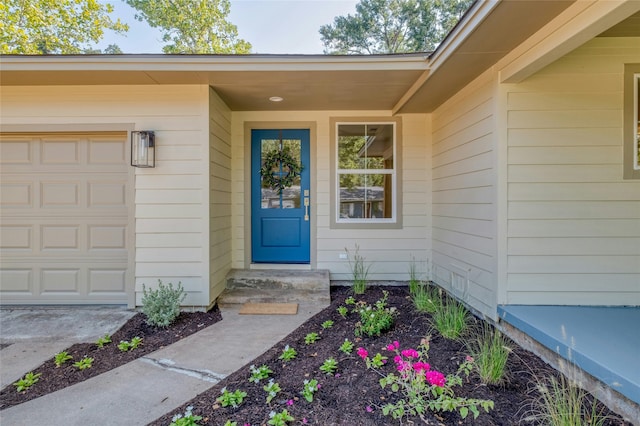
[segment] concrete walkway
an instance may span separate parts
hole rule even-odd
[[[229,307],[222,310],[223,320],[174,344],[96,377],[37,399],[0,411],[0,425],[144,425],[188,401],[264,352],[326,306],[320,304],[308,305],[300,304],[297,315],[238,315],[239,308]],[[0,351],[3,371],[5,364],[5,351],[11,350],[12,345]],[[35,366],[31,365],[21,372],[21,376]],[[3,317],[2,326],[4,336],[5,319]],[[45,359],[55,355],[53,350]]]

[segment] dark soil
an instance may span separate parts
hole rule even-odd
[[[379,352],[389,357],[389,361],[381,370],[386,374],[394,371],[393,355],[382,348],[394,341],[399,341],[402,349],[418,347],[421,339],[430,334],[429,362],[433,368],[447,374],[456,372],[459,364],[466,356],[464,344],[446,339],[430,329],[429,315],[416,312],[409,298],[407,287],[388,288],[389,294],[388,306],[396,307],[399,313],[392,329],[379,337],[355,338],[354,326],[360,316],[351,312],[345,320],[335,311],[350,294],[347,288],[332,289],[332,304],[263,354],[207,391],[170,413],[154,421],[152,425],[169,425],[175,414],[184,413],[187,406],[192,406],[194,415],[202,416],[201,425],[224,425],[229,419],[239,425],[266,425],[271,411],[280,412],[285,408],[296,420],[286,424],[346,425],[428,424],[433,425],[525,425],[542,424],[525,419],[532,414],[536,380],[558,374],[536,356],[512,343],[513,351],[510,355],[508,380],[501,386],[484,385],[473,372],[461,387],[453,388],[458,396],[493,400],[496,407],[488,413],[482,412],[475,421],[471,415],[464,421],[457,413],[426,413],[423,420],[418,417],[405,418],[401,421],[383,415],[382,407],[385,403],[398,401],[400,395],[380,387],[378,374],[372,370],[367,370],[364,362],[355,354],[358,347],[365,347],[372,356]],[[266,404],[265,379],[257,384],[249,382],[251,364],[257,366],[266,365],[274,372],[270,377],[283,389],[270,404]],[[221,407],[216,401],[225,386],[231,392],[240,389],[248,394],[239,408]],[[300,394],[304,380],[316,378],[322,387],[316,393],[312,403],[308,403]],[[383,296],[381,288],[370,287],[364,295],[355,297],[372,305]],[[326,358],[334,357],[339,363],[337,374],[327,375],[318,370]],[[295,359],[286,363],[278,359],[285,345],[295,348],[298,354]],[[609,415],[605,425],[630,425],[600,406],[603,415]],[[355,343],[353,355],[346,355],[338,350],[346,338]],[[305,345],[305,336],[311,332],[317,332],[322,338],[313,345]],[[333,320],[333,327],[325,330],[320,325],[327,320]],[[481,321],[476,320],[474,327],[482,327]]]
[[[42,373],[38,382],[26,391],[18,393],[13,385],[6,386],[0,393],[0,410],[25,402],[78,383],[120,366],[175,342],[223,319],[219,310],[215,308],[207,312],[181,312],[175,322],[166,328],[159,328],[148,325],[145,321],[145,316],[141,313],[136,314],[111,336],[112,342],[100,348],[94,343],[85,343],[75,344],[65,350],[74,358],[57,369],[53,357],[32,371],[36,373]],[[117,346],[120,341],[128,341],[137,336],[143,338],[143,344],[134,350],[124,352],[119,350]],[[81,360],[85,356],[93,358],[92,367],[84,370],[80,370],[73,366],[73,362]]]

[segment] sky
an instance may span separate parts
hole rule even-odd
[[[331,24],[335,17],[355,13],[355,6],[359,0],[230,0],[231,10],[228,20],[237,27],[240,38],[252,44],[252,53],[273,54],[323,54],[323,47],[318,30],[322,25]],[[131,27],[125,36],[116,34],[109,31],[105,34],[105,38],[96,46],[100,49],[104,49],[110,44],[117,44],[124,53],[162,53],[161,35],[158,30],[134,19],[135,10],[120,0],[99,0],[103,3],[108,2],[114,6],[113,18],[119,18]]]

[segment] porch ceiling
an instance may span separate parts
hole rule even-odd
[[[536,0],[476,2],[463,20],[434,53],[429,56],[425,53],[371,56],[291,55],[89,55],[67,56],[3,56],[0,62],[0,86],[82,85],[131,85],[200,84],[211,85],[233,111],[356,110],[389,110],[395,113],[417,113],[430,112],[571,5],[575,0],[540,1]],[[637,14],[602,35],[638,34]],[[281,96],[285,101],[277,103],[268,101],[271,96]]]

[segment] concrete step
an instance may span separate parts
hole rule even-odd
[[[250,302],[259,303],[309,303],[330,305],[330,278],[328,270],[303,271],[299,270],[232,270],[227,276],[227,287],[219,297],[217,303],[222,307]]]

